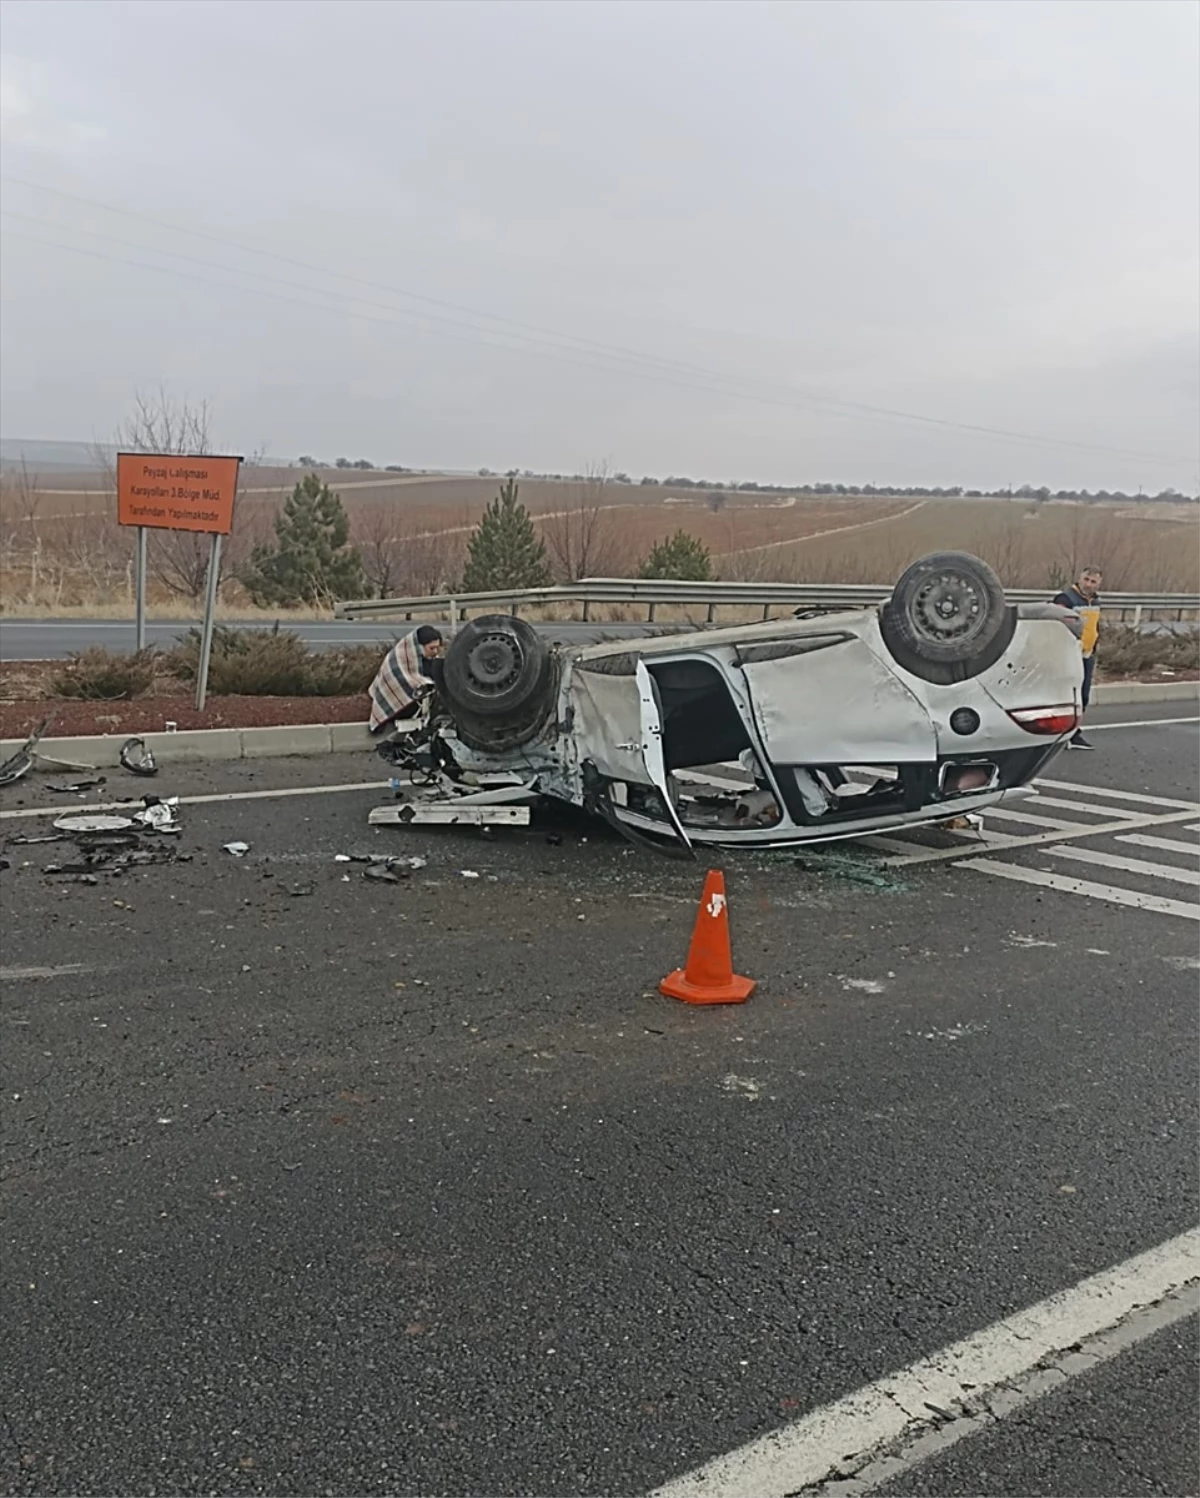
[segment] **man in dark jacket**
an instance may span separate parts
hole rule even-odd
[[[1095,652],[1099,633],[1101,569],[1094,566],[1086,566],[1081,571],[1075,584],[1056,595],[1052,602],[1079,614],[1083,626],[1080,640],[1084,671],[1081,697],[1083,712],[1088,708],[1095,663]],[[1069,742],[1069,748],[1090,750],[1094,747],[1084,736],[1081,729],[1077,729]]]

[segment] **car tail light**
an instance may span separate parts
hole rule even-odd
[[[1045,736],[1059,736],[1078,728],[1079,716],[1074,706],[1054,706],[1049,707],[1021,709],[1008,712],[1011,719],[1027,732]]]

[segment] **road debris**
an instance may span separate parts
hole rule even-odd
[[[99,775],[91,778],[65,784],[46,786],[49,791],[59,794],[79,794],[103,785],[105,781],[105,776]]]
[[[112,832],[130,829],[134,826],[134,819],[127,816],[105,813],[79,813],[65,815],[55,820],[52,825],[55,829],[69,834],[82,833],[97,833]]]
[[[241,841],[233,841],[222,845],[224,851],[235,857],[242,858],[250,851],[250,845]]]
[[[401,883],[402,878],[408,877],[406,870],[398,874],[387,862],[371,863],[363,872],[363,878],[370,880],[395,884]]]
[[[158,774],[158,767],[153,753],[146,745],[141,737],[130,737],[121,747],[118,758],[121,766],[134,775],[149,777]]]
[[[146,796],[144,800],[144,809],[134,815],[134,821],[144,826],[150,831],[162,834],[181,834],[182,828],[178,818],[179,796],[162,799],[154,796]]]

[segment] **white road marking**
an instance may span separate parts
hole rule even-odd
[[[1191,810],[1153,815],[1123,815],[1119,821],[1088,825],[1077,823],[1070,824],[1072,836],[1093,838],[1111,833],[1125,833],[1132,828],[1159,826],[1183,822],[1193,815]],[[976,856],[978,848],[964,844],[946,849],[919,848],[908,855],[884,858],[887,867],[900,867],[941,860],[966,860]],[[1013,851],[1066,841],[1062,828],[1058,830],[1012,838],[1006,845],[1006,851]],[[994,814],[994,809],[985,808],[981,814],[986,817]]]
[[[83,964],[72,963],[56,966],[31,966],[27,967],[11,966],[0,967],[0,981],[21,981],[35,979],[44,979],[77,974],[89,971]]]
[[[1200,845],[1153,836],[1132,834],[1116,837],[1117,841],[1167,852],[1176,853],[1195,859],[1200,856]]]
[[[1190,716],[1189,717],[1167,718],[1103,724],[1085,724],[1086,732],[1090,734],[1097,731],[1184,724],[1200,723],[1200,717]]]
[[[1114,809],[1110,806],[1098,805],[1092,803],[1049,796],[1038,793],[1035,804],[1036,808],[1049,807],[1067,809],[1089,815],[1104,817],[1112,817]],[[1130,815],[1137,815],[1134,811]]]
[[[1166,808],[1195,809],[1200,803],[1191,801],[1159,797],[1142,793],[1125,792],[1104,787],[1070,782],[1063,782],[1049,779],[1036,781],[1037,787],[1046,787],[1050,789],[1084,793],[1097,797]]]
[[[1048,871],[981,858],[963,863],[963,868],[1064,892],[1149,911],[1200,921],[1200,905],[1141,893],[1120,887],[1073,878]]]
[[[1083,825],[1076,820],[1041,816],[1037,814],[1010,810],[1001,806],[987,808],[981,814],[991,818],[1031,825],[1067,830],[1084,830]],[[1040,799],[1038,805],[1044,804]]]
[[[238,792],[227,792],[179,797],[179,805],[195,805],[342,793],[366,790],[376,791],[388,789],[389,781],[376,782],[361,782],[322,786],[306,786]],[[62,804],[55,806],[0,811],[0,820],[63,815]],[[82,812],[125,812],[138,803],[132,800],[106,803],[87,803],[76,808]]]
[[[864,1474],[886,1456],[892,1472],[879,1472],[857,1490],[867,1491],[903,1465],[915,1442],[946,1423],[940,1409],[962,1418],[995,1408],[1003,1391],[999,1387],[1030,1376],[1044,1362],[1060,1354],[1060,1370],[1053,1383],[1097,1365],[1096,1353],[1071,1362],[1067,1350],[1119,1327],[1142,1308],[1164,1304],[1200,1276],[1200,1232],[1194,1229],[1049,1297],[1033,1306],[814,1411],[778,1431],[751,1442],[659,1487],[650,1498],[786,1498],[855,1471]],[[1158,1317],[1140,1317],[1137,1341],[1186,1314],[1194,1307],[1194,1298],[1176,1301]],[[964,1435],[991,1421],[961,1419]]]
[[[1195,824],[1183,827],[1184,831],[1189,832],[1200,833],[1200,823]]]
[[[1101,850],[1084,847],[1050,845],[1044,850],[1050,854],[1071,858],[1080,861],[1149,878],[1156,878],[1193,885],[1200,886],[1200,868],[1190,869],[1126,857]]]

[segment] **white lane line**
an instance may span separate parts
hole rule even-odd
[[[1074,878],[1043,870],[982,858],[963,863],[962,867],[1020,882],[1099,900],[1109,903],[1200,921],[1200,905],[1142,893],[1120,887]]]
[[[1087,734],[1097,731],[1103,731],[1154,726],[1200,723],[1200,717],[1190,716],[1186,717],[1156,719],[1104,724],[1085,724]]]
[[[1176,853],[1195,859],[1200,856],[1200,845],[1196,844],[1152,836],[1138,835],[1119,836],[1114,840],[1162,851]]]
[[[1113,822],[1087,825],[1079,823],[1070,824],[1072,836],[1093,838],[1113,833],[1124,833],[1135,827],[1153,827],[1186,821],[1193,813],[1189,810],[1155,815],[1135,816],[1128,814]],[[902,857],[890,857],[883,860],[888,867],[899,867],[934,861],[968,859],[976,850],[967,844],[945,849],[920,849]],[[1037,847],[1065,841],[1064,830],[1058,830],[1012,838],[1005,846],[1009,850]],[[995,809],[984,807],[981,813],[985,818],[995,814]]]
[[[939,1410],[958,1416],[988,1409],[997,1386],[1027,1377],[1043,1362],[1117,1327],[1142,1307],[1156,1306],[1195,1282],[1200,1272],[1200,1232],[1194,1229],[1085,1280],[932,1355],[807,1414],[778,1431],[749,1443],[657,1488],[649,1498],[784,1498],[865,1468],[885,1455],[895,1455],[945,1421]],[[1079,1373],[1099,1361],[1093,1354],[1071,1370]],[[1142,1338],[1159,1328],[1147,1325]]]
[[[1036,788],[1046,787],[1050,789],[1084,793],[1096,797],[1130,802],[1135,804],[1182,809],[1197,809],[1200,804],[1194,801],[1166,798],[1140,793],[1121,791],[1099,786],[1045,779],[1035,781]]]
[[[1043,795],[1038,793],[1032,804],[1035,808],[1050,807],[1075,811],[1084,814],[1110,818],[1114,813],[1114,807],[1080,801]],[[1129,815],[1138,815],[1132,810]]]
[[[1060,845],[1050,845],[1044,851],[1049,854],[1070,858],[1116,871],[1126,872],[1148,878],[1162,879],[1200,887],[1200,867],[1191,869],[1131,858],[1091,848]]]
[[[323,786],[308,786],[258,790],[245,792],[227,792],[179,797],[179,805],[195,805],[342,793],[367,790],[376,791],[389,788],[389,781],[351,783]],[[100,812],[132,812],[141,804],[136,801],[119,801],[106,803],[83,803],[0,811],[0,820],[4,820]]]
[[[24,981],[34,979],[43,979],[80,974],[92,970],[79,963],[70,963],[57,966],[33,966],[29,967],[11,966],[0,967],[0,981]]]
[[[1077,820],[1041,816],[1030,812],[1010,810],[1002,806],[985,808],[980,814],[986,817],[1036,826],[1040,826],[1062,830],[1080,830],[1084,826]],[[1044,804],[1040,797],[1037,804]]]
[[[1200,833],[1200,823],[1190,825],[1186,826],[1182,829],[1187,832]]]

